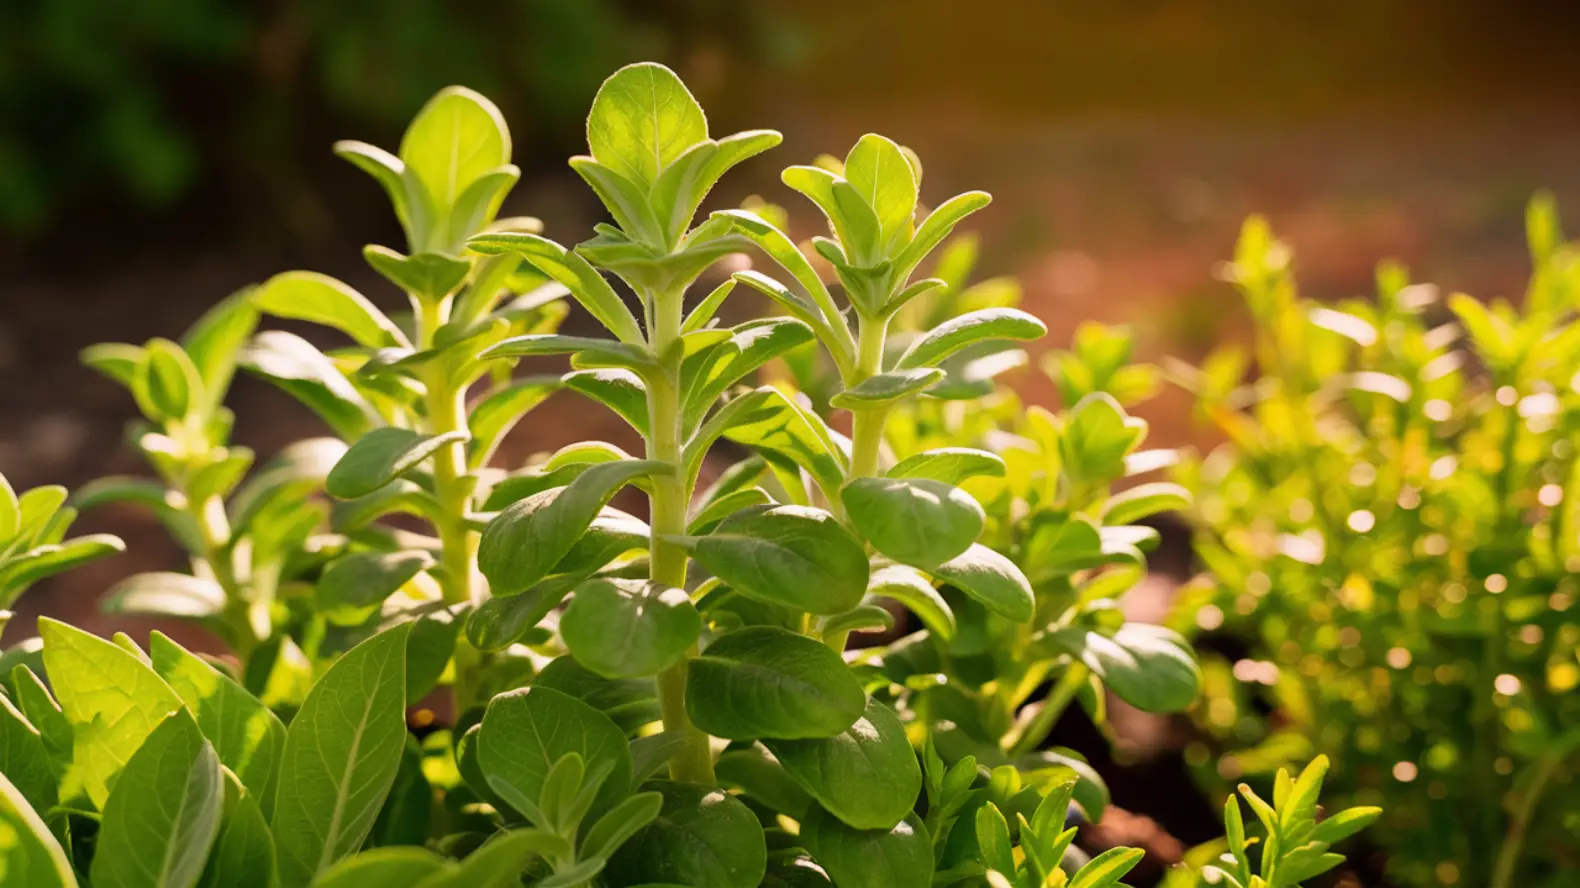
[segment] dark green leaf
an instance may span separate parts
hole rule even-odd
[[[435,253],[424,253],[408,256],[378,245],[367,245],[363,251],[364,258],[375,270],[407,292],[429,301],[437,301],[449,295],[464,282],[471,270],[471,263]]]
[[[908,888],[931,885],[934,868],[932,841],[923,822],[914,814],[908,814],[891,828],[865,830],[852,828],[827,812],[817,809],[803,825],[801,837],[816,860],[828,873],[838,888]]]
[[[314,875],[362,846],[395,779],[405,742],[404,698],[407,642],[412,624],[402,623],[360,644],[340,658],[313,687],[287,731],[271,825],[277,846],[281,883],[286,888],[306,885]]]
[[[483,652],[498,652],[521,640],[561,603],[580,580],[577,576],[562,576],[542,580],[521,594],[489,598],[468,617],[465,628],[466,636],[473,646]]]
[[[775,811],[802,822],[812,805],[811,797],[786,773],[782,766],[757,745],[742,749],[730,749],[721,754],[715,765],[715,772],[720,785],[737,790]]]
[[[272,837],[257,794],[252,792],[242,792],[233,774],[227,776],[223,819],[220,832],[206,865],[200,884],[201,888],[272,888],[276,883],[276,856]]]
[[[684,590],[643,581],[594,579],[577,586],[572,602],[561,617],[560,632],[571,653],[586,667],[611,679],[655,675],[679,659],[696,641],[702,629],[702,619]]]
[[[589,670],[567,654],[557,658],[544,667],[534,682],[534,687],[555,690],[584,702],[607,716],[627,735],[632,735],[645,726],[660,719],[655,683],[650,679],[607,679]]]
[[[357,440],[328,474],[324,486],[331,495],[341,499],[352,499],[370,494],[416,467],[441,447],[453,442],[466,440],[466,432],[454,431],[438,435],[423,435],[408,429],[387,427],[374,430]]]
[[[868,580],[868,560],[859,542],[831,515],[820,510],[798,506],[767,506],[741,511],[722,522],[714,532],[704,537],[688,537],[680,539],[704,568],[741,593],[766,603],[783,605],[820,615],[843,613],[859,603]]]
[[[639,433],[645,436],[650,432],[646,385],[637,374],[629,370],[617,368],[577,371],[567,374],[564,378],[564,385],[612,409]]]
[[[983,531],[985,515],[980,505],[966,492],[949,484],[928,479],[858,478],[848,483],[840,492],[847,515],[859,534],[881,553],[898,562],[925,567],[932,567],[963,554]]]
[[[5,695],[0,694],[0,773],[5,775],[33,809],[48,811],[58,802],[58,786],[61,778],[51,752],[39,728],[35,727],[11,702]]]
[[[868,700],[864,716],[839,735],[821,739],[763,741],[788,772],[823,807],[850,826],[860,829],[891,829],[912,809],[921,790],[921,770],[901,722],[893,711],[877,701]]]
[[[920,368],[898,369],[871,376],[854,386],[833,396],[830,402],[833,407],[852,410],[865,410],[890,404],[919,393],[943,378],[943,371],[930,367]]]
[[[393,552],[355,552],[336,559],[324,569],[315,587],[315,606],[332,622],[347,626],[360,624],[373,615],[381,604],[415,576],[434,564],[434,558],[425,551],[409,550]]]
[[[994,612],[1016,622],[1026,622],[1032,618],[1035,604],[1032,590],[1026,578],[1014,564],[1001,554],[980,544],[972,544],[965,553],[929,570],[937,577],[956,587]]]
[[[590,816],[595,817],[615,806],[630,791],[632,764],[625,734],[610,718],[588,704],[555,690],[539,686],[502,693],[489,702],[479,736],[478,761],[491,786],[501,781],[530,800],[540,799],[546,779],[553,765],[569,752],[579,754],[590,770],[611,769],[598,792]]]
[[[869,595],[889,598],[899,602],[918,616],[930,632],[941,640],[947,641],[953,638],[957,628],[955,615],[949,605],[927,577],[911,567],[903,565],[888,565],[871,573],[867,591]]]
[[[540,404],[556,391],[561,385],[559,377],[526,377],[492,392],[472,409],[467,421],[472,438],[469,444],[468,466],[476,469],[487,464],[503,439],[525,414]]]
[[[720,789],[661,780],[648,782],[647,787],[662,794],[664,803],[656,819],[622,845],[610,860],[604,875],[611,888],[659,884],[685,885],[694,888],[757,888],[765,873],[768,858],[761,825],[745,805]]]
[[[838,653],[816,640],[777,628],[756,625],[738,630],[716,640],[688,664],[686,706],[694,723],[709,734],[732,739],[781,738],[790,739],[831,737],[848,729],[862,716],[866,703],[860,684]]]

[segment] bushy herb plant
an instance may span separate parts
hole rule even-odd
[[[1391,263],[1379,268],[1377,300],[1324,305],[1297,294],[1290,252],[1258,218],[1247,223],[1227,276],[1245,296],[1255,322],[1254,353],[1222,349],[1188,377],[1203,415],[1221,428],[1229,443],[1180,473],[1197,495],[1198,549],[1211,579],[1186,598],[1182,621],[1248,638],[1251,652],[1234,667],[1215,657],[1207,664],[1207,702],[1199,708],[1212,745],[1226,753],[1213,780],[1268,770],[1289,758],[1324,752],[1336,762],[1330,782],[1342,800],[1381,804],[1388,813],[1371,837],[1384,848],[1390,877],[1405,885],[1554,886],[1571,882],[1580,817],[1571,788],[1580,729],[1574,570],[1580,562],[1575,385],[1580,364],[1575,309],[1580,290],[1580,254],[1562,242],[1552,204],[1539,198],[1528,213],[1533,275],[1522,307],[1454,295],[1445,300]]]
[[[634,64],[606,81],[588,119],[589,156],[571,160],[616,220],[573,249],[541,237],[533,220],[494,218],[517,174],[498,110],[466,89],[442,91],[412,123],[397,155],[355,142],[337,148],[387,189],[407,237],[406,253],[372,245],[366,259],[410,298],[410,316],[392,316],[338,280],[291,271],[227,301],[182,341],[94,348],[88,360],[130,388],[147,420],[133,434],[160,480],[102,482],[83,501],[130,499],[150,504],[192,556],[192,572],[135,577],[111,599],[121,610],[195,618],[220,634],[236,660],[202,657],[156,631],[146,647],[41,619],[42,654],[12,669],[0,709],[0,872],[7,884],[237,888],[440,886],[752,886],[1101,888],[1119,883],[1141,852],[1116,848],[1089,860],[1072,849],[1071,803],[1096,818],[1107,799],[1085,763],[1057,751],[1034,753],[1060,710],[1078,695],[1099,712],[1102,685],[1148,709],[1177,710],[1195,696],[1196,666],[1175,637],[1118,620],[1110,600],[1134,579],[1148,535],[1128,522],[1180,497],[1173,487],[1109,496],[1109,483],[1136,468],[1143,427],[1106,394],[1087,394],[1063,419],[1000,400],[985,423],[961,427],[948,399],[994,393],[954,359],[995,340],[1036,338],[1043,324],[1004,304],[960,313],[949,281],[912,276],[985,194],[956,196],[916,222],[921,164],[886,138],[866,135],[838,167],[791,167],[784,180],[823,208],[835,237],[814,239],[846,294],[842,307],[792,240],[756,212],[726,211],[695,221],[702,200],[727,169],[777,144],[773,131],[710,138],[701,108],[668,68]],[[338,437],[299,444],[248,479],[251,454],[228,444],[230,417],[219,402],[239,362],[317,411]],[[511,472],[489,465],[502,435],[550,393],[563,388],[609,407],[641,435],[642,454],[585,441]],[[830,408],[852,414],[845,436],[792,387],[748,382],[770,360],[819,347],[839,374]],[[917,612],[927,630],[894,647],[846,655],[848,634],[892,621],[889,599]],[[756,246],[794,281],[742,270],[695,301],[688,292],[722,257]],[[739,281],[768,294],[786,313],[725,327],[714,320]],[[287,332],[252,333],[259,313],[325,325],[351,340],[328,353]],[[704,462],[724,439],[752,452],[699,492]],[[510,365],[537,355],[570,355],[569,373],[512,379]],[[559,335],[567,295],[613,338]],[[406,712],[438,685],[454,702],[442,724]],[[0,497],[0,527],[34,528],[36,511]],[[628,485],[648,498],[646,521],[608,505]],[[906,305],[931,292],[928,320],[896,322]],[[604,273],[635,294],[639,319]],[[62,521],[26,538],[49,546]],[[1045,686],[1050,700],[1020,711]]]

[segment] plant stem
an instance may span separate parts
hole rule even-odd
[[[679,403],[680,359],[676,345],[679,334],[682,293],[648,293],[651,347],[660,358],[661,371],[648,381],[649,431],[647,440],[648,458],[673,466],[671,474],[654,476],[651,500],[650,577],[653,582],[685,589],[688,557],[685,550],[664,538],[684,534],[690,493],[681,472],[682,416]],[[709,737],[690,723],[685,704],[687,664],[699,652],[694,645],[680,660],[657,675],[657,689],[664,730],[682,734],[685,742],[669,762],[672,779],[709,785],[715,783]]]
[[[434,522],[440,542],[441,590],[447,605],[477,603],[476,560],[480,536],[467,522],[477,478],[467,471],[465,439],[446,443],[433,454],[433,486],[441,517]],[[455,384],[450,361],[434,361],[428,376],[426,402],[429,433],[437,435],[468,431],[464,390]],[[473,703],[472,675],[481,655],[461,636],[454,651],[454,692],[457,717]],[[444,323],[449,309],[449,301],[419,300],[420,305],[418,334],[420,347],[430,347],[437,329]]]
[[[1531,779],[1499,850],[1489,888],[1511,888],[1513,880],[1529,827],[1547,784],[1561,761],[1558,755],[1550,753],[1539,758],[1533,766]]]
[[[1084,664],[1073,663],[1049,694],[1038,711],[1023,727],[1017,735],[1011,734],[1012,743],[1006,749],[1011,761],[1032,752],[1040,746],[1086,680],[1088,670]]]
[[[888,406],[881,406],[853,412],[851,459],[849,480],[878,475],[883,434],[889,413]],[[857,364],[850,378],[845,380],[847,389],[883,371],[882,362],[886,336],[887,320],[862,318],[859,324]],[[826,646],[842,653],[848,641],[849,630],[826,634],[823,638]],[[834,503],[830,505],[838,511],[840,504]]]

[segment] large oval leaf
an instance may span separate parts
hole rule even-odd
[[[841,496],[848,516],[858,532],[881,553],[899,562],[924,567],[932,567],[962,554],[976,541],[985,524],[985,512],[968,493],[947,483],[926,479],[880,478],[855,478],[842,489]]]
[[[840,735],[821,739],[763,741],[783,765],[787,772],[828,811],[856,829],[891,829],[913,808],[921,789],[922,777],[918,761],[897,715],[885,705],[869,700],[864,715]]]
[[[859,604],[868,579],[868,559],[859,541],[831,515],[815,508],[781,505],[745,509],[729,517],[707,536],[677,538],[703,567],[737,591],[752,598],[821,615],[839,614]]]
[[[73,765],[80,775],[89,798],[101,811],[109,796],[109,785],[158,724],[182,707],[182,701],[162,679],[138,657],[119,646],[57,621],[40,617],[39,631],[44,643],[43,657],[46,671],[73,733]]]
[[[972,544],[964,553],[931,569],[930,572],[969,595],[994,612],[1017,622],[1026,622],[1032,618],[1036,602],[1030,584],[1017,567],[1005,556],[980,544]]]
[[[240,685],[160,632],[151,634],[149,652],[153,668],[177,694],[194,716],[205,737],[212,743],[221,763],[231,770],[253,795],[262,797],[270,789],[275,767],[284,746],[286,731],[278,717]]]
[[[657,884],[690,886],[694,888],[757,888],[766,871],[767,853],[763,831],[755,815],[744,804],[720,789],[670,781],[650,781],[645,787],[663,794],[663,805],[657,818],[620,847],[603,873],[611,888]]]
[[[515,503],[490,522],[482,536],[477,560],[495,596],[519,594],[544,577],[569,551],[620,487],[638,477],[672,471],[666,463],[642,460],[624,460],[596,465],[579,474],[567,487],[541,491]]]
[[[1175,632],[1164,627],[1134,622],[1124,624],[1111,638],[1095,632],[1084,633],[1078,653],[1080,659],[1122,699],[1144,711],[1162,713],[1182,711],[1194,702],[1200,691],[1201,673],[1187,642]]]
[[[306,885],[318,871],[361,848],[394,781],[405,744],[404,700],[407,640],[412,626],[407,622],[379,634],[348,651],[313,686],[288,730],[271,824],[277,846],[280,880],[285,888]]]
[[[866,703],[860,684],[838,653],[813,639],[771,626],[747,627],[717,639],[687,665],[686,708],[694,724],[711,735],[739,740],[769,737],[787,739],[831,737],[851,727],[864,711]]]
[[[607,768],[608,774],[587,817],[593,819],[625,797],[631,787],[632,763],[626,736],[609,717],[580,700],[546,687],[529,687],[494,696],[487,708],[479,735],[478,762],[489,781],[502,781],[536,804],[552,766],[571,752],[581,756],[589,772]]]
[[[576,660],[595,672],[611,678],[653,676],[679,659],[696,641],[702,630],[702,619],[685,590],[639,580],[595,579],[578,586],[572,602],[560,619],[560,632]]]
[[[225,791],[220,760],[192,717],[181,709],[154,729],[120,774],[104,808],[91,869],[92,885],[108,888],[190,888],[197,883],[220,827]]]
[[[932,843],[925,825],[913,812],[890,829],[861,830],[852,828],[825,811],[817,810],[802,823],[801,839],[838,888],[908,888],[931,885],[934,869],[934,857]]]

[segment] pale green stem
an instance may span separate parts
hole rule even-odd
[[[888,406],[881,406],[853,412],[851,461],[848,479],[874,477],[879,474],[880,455],[886,423],[890,410]],[[849,379],[845,380],[847,387],[854,386],[881,372],[886,335],[887,320],[862,318],[859,325],[858,354],[857,364]],[[848,641],[849,631],[837,631],[826,634],[823,638],[826,645],[842,653]],[[837,508],[839,504],[830,504]]]
[[[682,293],[668,294],[649,294],[650,346],[661,358],[662,369],[648,381],[649,431],[647,439],[648,458],[673,466],[672,473],[653,477],[651,501],[650,577],[654,582],[685,589],[688,556],[684,549],[664,538],[685,534],[689,491],[681,470],[682,426],[683,419],[679,403],[680,359],[674,344],[679,335]],[[687,662],[698,653],[695,645],[682,659],[656,676],[663,729],[683,735],[685,743],[670,761],[670,776],[676,780],[711,785],[715,782],[709,737],[690,723],[685,706]]]

